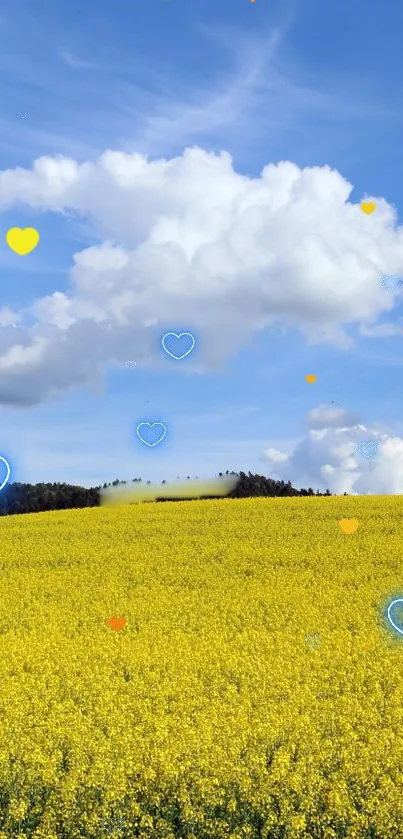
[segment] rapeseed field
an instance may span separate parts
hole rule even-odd
[[[195,501],[54,512],[1,518],[0,679],[0,838],[77,839],[123,838],[164,839],[398,839],[403,836],[403,639],[389,631],[384,616],[385,606],[394,597],[403,596],[403,498],[345,497]],[[340,531],[339,519],[358,518],[360,527],[350,536]],[[127,625],[118,633],[107,624],[111,617],[124,617]]]

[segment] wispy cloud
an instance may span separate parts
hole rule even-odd
[[[364,324],[360,325],[359,333],[362,337],[373,338],[387,338],[402,334],[402,329],[401,325],[389,323],[381,323],[383,324],[370,325]]]
[[[89,51],[89,39],[81,37],[78,50],[50,47],[38,32],[35,54],[26,54],[17,44],[15,51],[0,55],[0,78],[6,79],[3,115],[0,119],[0,149],[4,154],[34,157],[43,154],[62,153],[80,159],[93,159],[107,147],[157,156],[180,153],[186,146],[203,144],[215,150],[227,149],[234,155],[246,150],[251,154],[265,143],[265,156],[270,155],[272,144],[306,130],[306,124],[322,125],[327,137],[337,123],[341,132],[348,122],[349,136],[364,119],[382,116],[383,121],[396,114],[387,105],[351,95],[347,84],[336,90],[318,89],[317,80],[307,79],[302,67],[293,67],[288,43],[286,63],[283,57],[283,47],[289,33],[288,23],[251,37],[234,28],[220,29],[193,26],[196,43],[211,55],[210,69],[202,76],[183,63],[178,71],[166,58],[145,62],[142,55],[119,51],[116,45],[97,42],[96,53]],[[60,43],[62,32],[53,32],[53,43]],[[18,115],[20,110],[28,113],[23,125]],[[78,42],[72,31],[65,36],[73,43]],[[85,87],[80,72],[85,72]]]
[[[226,67],[208,84],[194,84],[194,79],[187,85],[182,78],[170,79],[170,88],[154,88],[152,97],[147,98],[144,109],[136,110],[137,123],[131,148],[153,155],[175,152],[187,145],[205,143],[217,149],[226,148],[233,152],[246,146],[249,153],[265,139],[266,152],[270,154],[270,144],[280,137],[306,129],[307,120],[325,126],[347,124],[350,134],[369,118],[398,119],[396,109],[370,96],[358,98],[350,92],[349,84],[341,82],[340,88],[329,90],[324,80],[320,86],[304,78],[303,68],[292,68],[288,59],[286,66],[281,53],[287,31],[286,27],[274,29],[260,37],[248,38],[203,30],[203,34],[221,47],[221,67],[224,59]],[[127,113],[134,116],[135,102],[134,91],[127,89]]]
[[[61,58],[67,65],[73,69],[81,70],[82,69],[96,69],[101,66],[91,61],[79,59],[69,51],[65,50],[60,50],[59,53]]]

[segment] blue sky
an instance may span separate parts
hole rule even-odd
[[[1,453],[12,463],[12,481],[61,481],[90,485],[137,476],[154,481],[197,475],[204,478],[226,469],[275,474],[266,450],[282,452],[292,458],[275,473],[300,485],[327,483],[322,468],[331,463],[337,473],[331,489],[343,489],[350,453],[336,454],[333,436],[338,418],[345,446],[377,434],[386,451],[376,483],[367,484],[368,464],[355,464],[356,491],[403,491],[392,477],[393,463],[402,458],[401,380],[403,351],[403,312],[400,295],[377,291],[375,274],[403,272],[403,247],[398,229],[402,199],[402,133],[401,6],[342,2],[330,8],[317,0],[304,2],[175,0],[150,0],[146,3],[66,3],[44,0],[35,6],[14,0],[0,10],[2,104],[0,112],[0,205],[3,234],[0,250],[1,308],[24,316],[20,328],[0,320],[0,361],[2,420]],[[230,154],[240,193],[253,185],[267,165],[285,161],[322,170],[314,184],[302,181],[300,215],[293,211],[275,222],[296,250],[293,266],[282,280],[289,290],[291,315],[283,298],[277,312],[275,278],[242,268],[236,290],[223,282],[217,242],[209,254],[198,252],[193,273],[162,289],[161,254],[140,248],[149,237],[160,244],[161,229],[173,224],[187,254],[204,223],[194,230],[180,228],[198,204],[205,179],[199,158],[183,158],[184,150],[197,147],[209,155]],[[74,255],[106,243],[131,253],[141,276],[116,274],[119,292],[137,289],[144,321],[158,319],[142,333],[135,319],[123,327],[116,306],[109,315],[110,346],[91,321],[97,298],[97,270],[107,288],[107,269],[77,267],[78,282],[92,315],[77,317],[77,342],[61,336],[37,302],[58,293],[72,296]],[[305,252],[304,207],[314,191],[324,203],[308,231],[318,233],[326,201],[327,166],[354,188],[343,200],[335,180],[334,243],[331,222],[326,247],[329,295],[301,290],[297,267]],[[109,150],[142,156],[148,161],[180,159],[170,172],[172,199],[153,185],[161,170],[133,175],[133,195],[128,159],[124,158],[112,189],[108,167],[99,167],[91,178],[84,173],[73,194],[63,187],[60,155],[85,165]],[[370,248],[360,244],[348,263],[342,247],[352,229],[343,204],[357,204],[367,195],[378,202],[377,216],[365,217],[356,206],[354,218],[361,237],[375,237],[379,245],[370,267],[363,265]],[[179,363],[165,357],[159,342],[165,331],[189,331],[197,337],[194,353]],[[9,227],[37,227],[42,241],[30,256],[12,254],[3,238]],[[314,427],[328,430],[329,451],[310,452],[309,412],[326,405],[340,414]],[[362,279],[344,321],[338,290],[346,280],[343,265],[350,264],[354,282],[356,260],[362,260]],[[134,430],[140,421],[164,421],[169,432],[160,446],[149,448],[140,443]],[[38,334],[50,341],[47,360],[14,360],[12,347],[29,344]],[[257,258],[280,259],[269,221],[259,236]],[[232,178],[224,165],[216,177],[223,207],[229,207]],[[220,284],[204,298],[203,273],[212,262]],[[59,156],[59,163],[36,172],[34,185],[28,174],[38,158]],[[319,323],[329,316],[332,340],[320,335]],[[391,335],[375,337],[374,328],[384,323]],[[314,386],[304,382],[307,372],[318,375]],[[245,226],[244,254],[252,246]],[[335,334],[345,326],[350,343]],[[205,188],[211,201],[215,179]],[[127,369],[125,359],[138,361],[135,368]],[[372,300],[368,313],[361,299]],[[279,203],[284,186],[276,184]]]

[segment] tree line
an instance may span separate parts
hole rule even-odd
[[[41,483],[35,484],[13,483],[8,485],[0,494],[0,515],[8,515],[78,508],[95,507],[100,505],[101,490],[113,486],[122,486],[131,483],[142,483],[142,478],[134,478],[131,482],[116,480],[110,483],[104,483],[102,487],[86,488],[65,483]],[[311,488],[298,490],[292,486],[291,482],[278,481],[261,475],[241,472],[226,471],[225,476],[237,476],[238,480],[232,490],[228,493],[227,498],[312,496],[331,495],[328,489],[325,493],[316,492]],[[179,498],[164,499],[163,494],[156,499],[158,503],[167,500],[188,500]],[[219,473],[219,477],[223,477],[224,473]],[[208,498],[215,498],[213,494]],[[186,476],[189,481],[191,476]],[[162,481],[162,486],[167,481]]]

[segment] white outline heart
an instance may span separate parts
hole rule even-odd
[[[360,442],[357,447],[359,454],[366,458],[367,459],[369,459],[374,456],[378,453],[378,443],[375,441],[367,441],[365,442]],[[371,450],[371,454],[365,454],[362,448],[367,447],[369,446],[374,448],[372,452]]]
[[[139,438],[142,442],[150,447],[152,447],[158,444],[163,440],[166,435],[167,431],[166,427],[163,423],[159,422],[149,423],[141,422],[137,427],[136,432]],[[149,443],[140,436],[139,429],[143,426],[147,426],[151,428],[155,426],[155,425],[159,425],[163,427],[164,431],[163,436],[154,443]]]
[[[8,462],[4,457],[0,456],[0,460],[6,465],[7,469],[7,475],[5,479],[1,485],[0,486],[0,491],[2,490],[7,483],[9,479],[11,470]]]
[[[399,284],[399,279],[393,275],[382,275],[381,279],[381,283],[384,288],[389,291],[394,291],[398,288]],[[390,282],[390,280],[394,281],[392,288]]]
[[[195,341],[194,336],[190,333],[182,333],[178,334],[173,332],[167,332],[163,337],[161,342],[164,350],[170,356],[176,360],[181,360],[187,356],[193,349],[195,345]],[[177,356],[173,354],[166,348],[165,343],[165,339],[170,336],[174,336],[178,339],[185,336],[189,336],[192,340],[192,345],[188,351],[181,356]]]
[[[399,634],[403,635],[403,630],[398,627],[394,622],[391,617],[390,612],[391,608],[398,603],[403,603],[403,598],[399,598],[394,600],[390,603],[387,611],[387,615],[388,619],[392,626]]]

